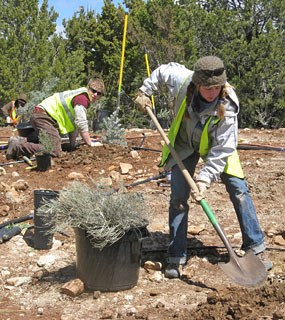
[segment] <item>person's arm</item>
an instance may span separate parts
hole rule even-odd
[[[135,102],[143,113],[146,113],[146,106],[152,107],[152,103],[150,97],[154,92],[159,90],[164,87],[167,87],[169,91],[172,96],[176,96],[184,80],[193,72],[189,70],[182,65],[174,62],[170,62],[172,63],[162,65],[156,69],[151,73],[150,77],[144,80],[143,85],[139,89]]]
[[[173,62],[170,63],[161,65],[161,66],[154,70],[148,78],[144,80],[143,85],[138,89],[142,92],[148,96],[151,96],[154,92],[159,90],[162,86],[167,86],[168,89],[171,95],[175,96],[178,92],[185,78],[192,72],[183,65]]]
[[[82,138],[87,145],[91,146],[93,144],[92,143],[89,132],[87,116],[87,109],[82,105],[77,104],[74,108],[75,114],[75,123],[77,127]]]

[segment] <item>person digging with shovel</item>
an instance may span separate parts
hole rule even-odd
[[[206,56],[199,59],[196,63],[193,71],[180,64],[173,62],[159,66],[143,82],[136,97],[135,102],[144,114],[147,107],[152,107],[151,97],[154,92],[166,86],[173,97],[175,97],[174,106],[175,117],[171,125],[168,136],[171,144],[187,170],[192,177],[200,157],[205,161],[196,179],[196,183],[199,193],[193,196],[198,201],[205,197],[206,193],[212,182],[220,180],[224,183],[235,210],[242,234],[242,244],[241,249],[246,252],[250,250],[262,261],[266,269],[270,270],[273,265],[266,255],[265,250],[264,234],[260,226],[255,209],[243,172],[237,151],[238,137],[238,125],[239,101],[233,88],[227,81],[224,63],[218,56]],[[167,266],[164,273],[167,278],[179,278],[183,266],[187,261],[187,231],[189,206],[188,201],[191,189],[184,176],[176,163],[166,144],[163,149],[161,162],[158,166],[163,166],[167,170],[171,170],[171,190],[169,210],[169,220],[170,240],[168,248]]]
[[[99,100],[105,92],[105,86],[103,80],[99,78],[93,78],[88,81],[87,87],[57,93],[47,98],[34,108],[30,121],[35,131],[37,138],[43,129],[53,142],[54,147],[51,156],[59,156],[61,152],[61,134],[68,134],[72,150],[76,144],[76,138],[78,131],[86,144],[92,147],[96,144],[91,140],[89,132],[87,116],[87,110],[92,102]],[[30,156],[41,151],[43,147],[40,143],[36,143],[28,142],[26,137],[11,137],[8,142],[8,148],[6,154],[6,160],[14,159],[17,160],[19,156]]]

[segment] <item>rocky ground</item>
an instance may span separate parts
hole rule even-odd
[[[137,191],[143,193],[146,204],[150,209],[148,230],[151,234],[143,240],[138,280],[131,289],[114,292],[102,292],[87,290],[80,294],[72,294],[63,289],[77,278],[76,269],[76,250],[74,232],[68,229],[65,235],[55,233],[53,247],[49,250],[34,250],[33,245],[33,220],[25,221],[32,227],[0,245],[0,319],[10,320],[27,319],[61,320],[118,319],[144,319],[151,320],[186,319],[285,319],[285,225],[284,220],[285,198],[285,151],[261,150],[253,148],[239,151],[260,222],[265,232],[268,254],[274,265],[267,278],[260,286],[253,288],[242,287],[230,280],[217,264],[227,252],[200,206],[190,200],[190,208],[188,246],[189,259],[181,279],[170,280],[165,278],[163,274],[168,238],[168,216],[169,184],[166,179],[156,179],[129,187],[128,192]],[[162,140],[156,131],[148,130],[130,130],[126,137],[128,148],[106,145],[91,148],[81,145],[75,152],[64,152],[62,157],[53,159],[50,171],[42,172],[30,169],[27,163],[6,164],[5,151],[0,152],[0,223],[32,213],[34,209],[34,191],[38,189],[60,191],[71,181],[76,180],[87,182],[93,179],[116,187],[118,183],[127,185],[159,175],[158,165]],[[222,184],[216,183],[211,186],[207,196],[207,200],[234,249],[238,250],[241,243],[241,235],[233,209]],[[240,130],[240,143],[276,146],[284,146],[285,129],[273,130],[245,130]],[[0,143],[5,143],[11,135],[18,135],[10,127],[0,128]],[[158,270],[150,270],[150,264],[158,266]],[[94,138],[101,139],[94,132]],[[128,268],[124,277],[128,278]]]

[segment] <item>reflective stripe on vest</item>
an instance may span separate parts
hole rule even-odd
[[[10,117],[13,121],[17,121],[18,117],[17,118],[16,108],[14,104],[14,103],[13,101],[13,105],[10,112]]]
[[[244,178],[244,174],[243,171],[239,157],[237,150],[236,150],[228,157],[226,165],[223,172],[224,172],[230,175],[240,178]],[[200,142],[199,151],[201,157],[205,156],[208,152],[209,146],[209,136],[208,132],[209,126],[213,119],[213,117],[209,117],[209,118],[204,126],[202,133]],[[220,120],[219,118],[213,121],[213,125],[216,125]]]
[[[169,140],[171,145],[174,147],[175,140],[179,130],[181,122],[185,112],[186,108],[186,96],[185,96],[179,109],[170,127],[168,135]],[[170,153],[170,151],[166,144],[164,144],[162,151],[162,157],[159,167],[162,167],[165,163]]]

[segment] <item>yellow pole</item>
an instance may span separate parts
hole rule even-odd
[[[120,74],[119,78],[118,95],[118,99],[119,101],[120,94],[122,87],[122,79],[123,71],[124,57],[125,49],[126,39],[126,35],[128,19],[128,15],[125,15],[124,31],[123,35],[122,50],[121,57]]]
[[[145,49],[145,59],[147,72],[148,78],[150,75],[150,71],[147,52]],[[155,106],[154,97],[155,96],[151,95],[152,106],[154,114],[155,114]]]

